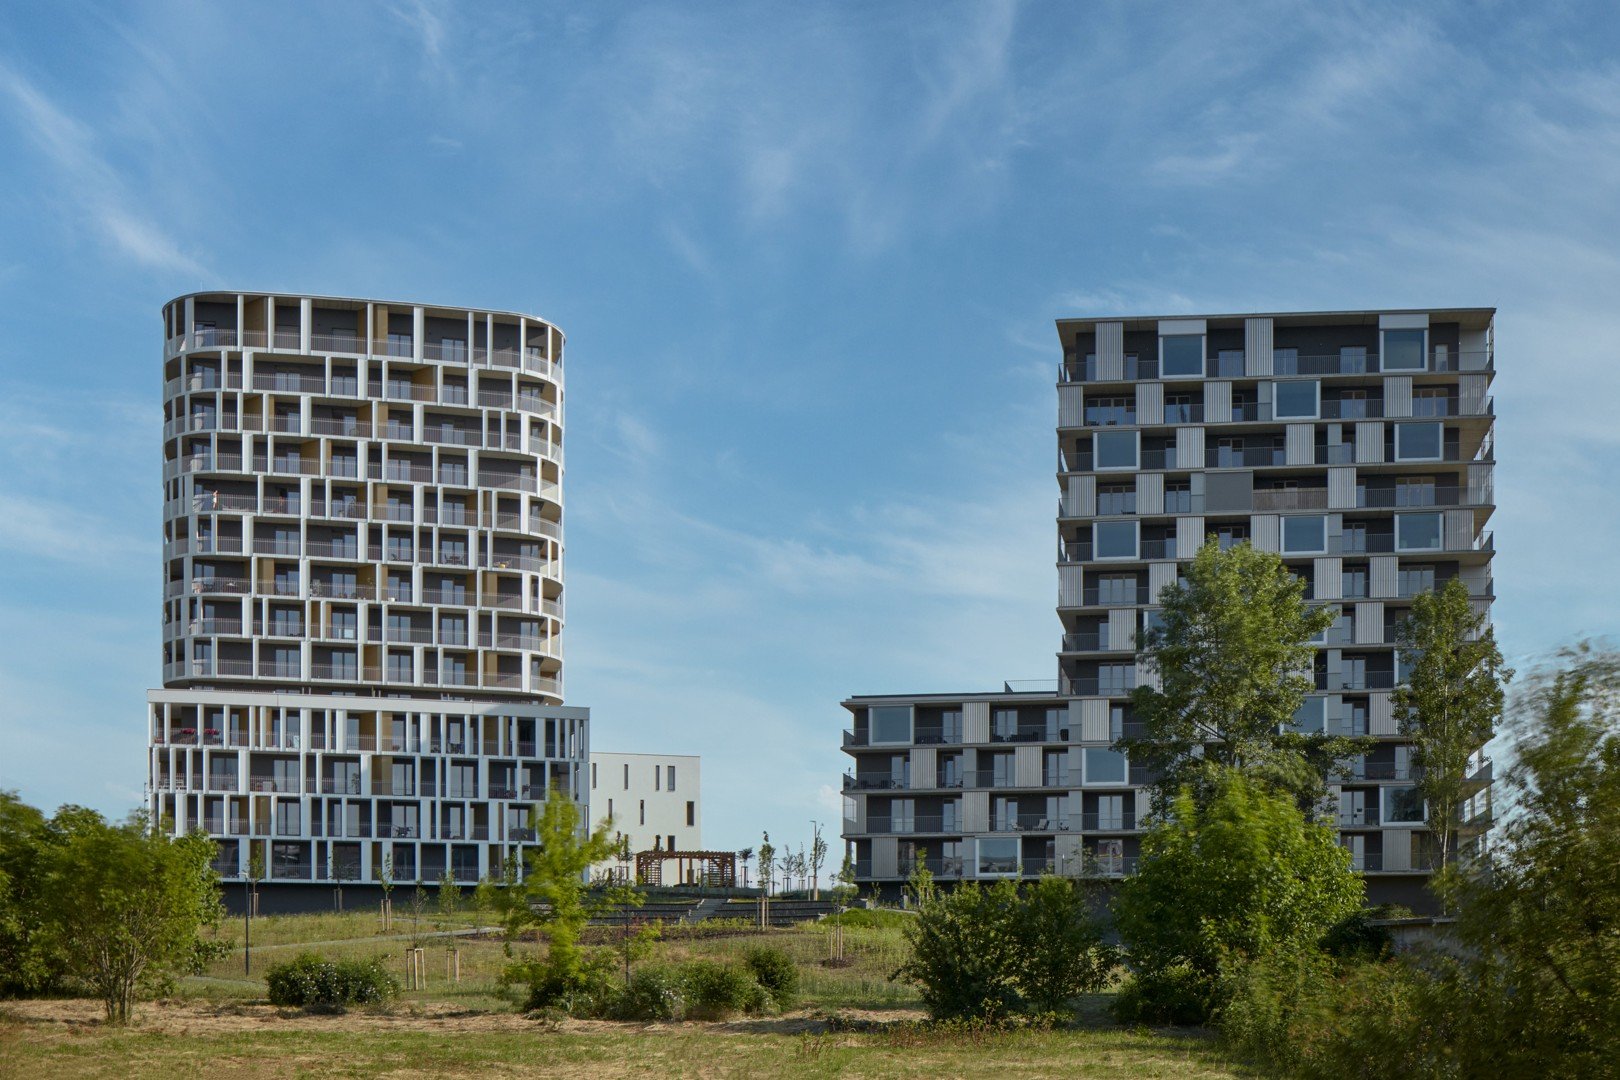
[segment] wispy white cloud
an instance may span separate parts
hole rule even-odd
[[[13,66],[0,59],[0,100],[9,105],[15,124],[53,166],[80,222],[101,242],[144,268],[201,276],[204,272],[201,262],[186,253],[180,243],[140,209],[121,176],[97,150],[94,131],[70,115]]]

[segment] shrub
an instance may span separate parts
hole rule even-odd
[[[1186,962],[1177,962],[1134,973],[1121,987],[1111,1007],[1116,1019],[1125,1024],[1194,1026],[1206,1022],[1212,1010],[1217,988],[1214,979]]]
[[[744,951],[744,961],[756,980],[778,1009],[789,1009],[796,1002],[799,988],[799,973],[797,964],[785,950],[768,946],[755,946]]]
[[[757,1011],[761,1003],[762,992],[749,973],[741,969],[707,961],[693,961],[682,968],[684,988],[690,1014],[697,1018],[716,1019],[740,1012]]]
[[[934,1019],[1004,1016],[1023,1007],[1015,981],[1018,956],[1010,925],[1019,900],[1014,883],[1004,880],[987,887],[970,881],[928,900],[904,932],[912,954],[894,973],[918,984],[924,1004]]]
[[[1025,888],[1012,920],[1019,988],[1032,1011],[1062,1015],[1070,1012],[1075,997],[1105,987],[1117,962],[1116,951],[1102,943],[1102,927],[1087,908],[1086,896],[1074,881],[1047,875]]]
[[[270,968],[265,976],[270,1000],[275,1005],[297,1007],[338,1007],[355,1004],[380,1004],[398,993],[398,983],[384,970],[380,959],[331,961],[312,953],[303,953],[293,960]]]
[[[677,969],[660,966],[645,966],[635,971],[619,1002],[615,1014],[619,1019],[650,1021],[672,1021],[681,1019],[687,1010],[683,974]]]

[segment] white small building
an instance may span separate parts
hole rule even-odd
[[[627,838],[629,855],[644,851],[701,851],[701,763],[698,755],[590,752],[587,794],[591,826],[610,817],[615,838]],[[630,870],[626,862],[616,859],[592,867],[592,876]]]

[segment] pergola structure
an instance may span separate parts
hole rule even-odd
[[[727,851],[679,851],[657,849],[635,853],[636,883],[647,886],[664,886],[664,864],[673,861],[677,866],[671,885],[697,885],[705,887],[734,888],[737,883],[735,852]]]

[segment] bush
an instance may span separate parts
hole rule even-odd
[[[1187,962],[1178,962],[1134,973],[1121,987],[1111,1007],[1116,1019],[1125,1024],[1194,1026],[1207,1022],[1216,1000],[1216,981]]]
[[[687,1009],[683,975],[678,969],[660,966],[645,966],[635,971],[626,990],[620,998],[614,1014],[619,1019],[649,1021],[673,1021],[682,1019]]]
[[[717,1019],[740,1012],[760,1011],[765,995],[757,982],[744,970],[708,961],[693,961],[682,969],[684,989],[690,1015],[705,1019]]]
[[[312,953],[303,953],[293,960],[270,968],[266,975],[269,999],[274,1005],[296,1007],[339,1007],[357,1004],[380,1004],[398,993],[398,983],[384,970],[380,959],[331,961]]]
[[[799,987],[799,972],[797,964],[787,952],[779,948],[767,946],[755,946],[744,951],[744,961],[758,983],[778,1009],[789,1009],[796,1003]]]
[[[1374,920],[1410,917],[1410,911],[1395,905],[1382,905],[1357,911],[1342,919],[1326,932],[1320,943],[1321,948],[1330,955],[1338,958],[1374,961],[1388,958],[1394,951],[1394,938],[1387,927],[1373,925]]]
[[[918,984],[924,1004],[935,1020],[974,1017],[1000,1017],[1021,1010],[1023,1003],[1015,982],[1019,956],[1010,929],[1018,904],[1017,888],[1013,882],[1004,880],[987,887],[967,881],[948,893],[940,893],[925,901],[920,912],[904,932],[912,953],[895,974]]]

